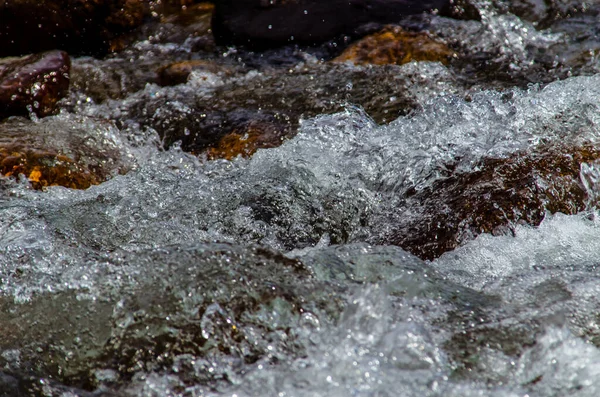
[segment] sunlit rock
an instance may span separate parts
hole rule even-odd
[[[21,118],[13,118],[0,124],[0,171],[4,176],[18,178],[22,176],[28,180],[33,188],[38,189],[55,185],[78,189],[84,189],[105,181],[115,175],[126,172],[131,166],[130,161],[121,151],[111,134],[112,127],[107,123],[97,125],[87,122],[79,126],[57,118],[48,118],[36,123]],[[87,127],[95,130],[86,131]]]
[[[71,64],[69,56],[65,52],[59,51],[53,51],[20,58],[12,58],[0,59],[0,119],[12,115],[27,115],[32,113],[40,117],[46,116],[55,112],[57,102],[67,93],[69,86],[69,78]]]
[[[355,64],[372,64],[376,65],[391,64],[401,65],[413,61],[429,61],[447,64],[455,53],[440,41],[435,39],[429,34],[425,32],[409,32],[397,26],[389,26],[379,32],[365,37],[347,48],[341,55],[334,59],[334,62],[344,62],[349,61]]]
[[[462,243],[482,233],[505,234],[510,233],[515,224],[539,225],[547,211],[554,213],[575,214],[596,203],[597,197],[587,194],[595,187],[590,187],[586,178],[594,178],[582,174],[588,163],[595,163],[600,157],[600,150],[593,146],[541,146],[531,153],[516,153],[506,158],[486,158],[470,172],[456,172],[434,182],[431,186],[408,192],[405,214],[389,242],[396,244],[422,258],[431,259],[455,248]]]
[[[257,149],[264,148],[272,148],[281,145],[286,136],[286,128],[278,124],[259,122],[251,122],[241,128],[237,129],[221,138],[217,144],[207,150],[207,155],[209,159],[223,158],[230,159],[240,156],[245,157],[250,157]]]
[[[110,49],[110,41],[119,35],[138,26],[143,22],[144,8],[141,0],[91,0],[87,1],[71,0],[52,0],[48,1],[28,0],[8,0],[0,2],[0,56],[20,55],[59,48],[72,54],[86,54],[103,55]]]

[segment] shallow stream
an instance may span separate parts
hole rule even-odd
[[[110,152],[122,170],[106,182],[81,191],[55,186],[33,191],[27,179],[0,179],[0,396],[217,396],[600,396],[600,172],[600,161],[581,161],[575,181],[587,195],[581,203],[560,203],[574,211],[545,211],[538,226],[511,220],[491,233],[465,232],[452,248],[416,256],[391,243],[451,208],[433,193],[444,180],[484,169],[485,160],[533,156],[550,148],[569,154],[600,144],[600,5],[589,3],[532,1],[529,15],[500,0],[478,4],[481,21],[461,21],[436,16],[428,17],[429,31],[453,44],[463,59],[447,66],[429,61],[382,67],[327,64],[318,50],[295,49],[287,62],[273,68],[257,54],[230,48],[209,56],[238,70],[233,74],[193,72],[187,83],[167,88],[151,83],[137,87],[134,77],[144,75],[144,66],[190,54],[194,38],[172,42],[149,37],[106,59],[74,58],[75,83],[59,114],[38,120],[9,119],[29,130],[50,131],[56,142],[84,142],[88,151]],[[315,94],[297,101],[308,110],[289,125],[298,130],[277,148],[259,149],[251,158],[215,159],[186,152],[194,143],[164,140],[169,128],[180,128],[183,139],[203,123],[176,124],[183,118],[194,119],[207,101],[262,105],[242,92],[248,86],[271,107],[274,81]],[[384,107],[401,96],[411,99],[409,108]],[[346,89],[331,100],[317,88]],[[277,119],[293,113],[295,103],[278,110]],[[420,199],[431,190],[426,207]],[[476,58],[488,66],[473,66]]]

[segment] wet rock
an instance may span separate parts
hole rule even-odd
[[[595,202],[597,197],[589,197],[581,175],[583,169],[600,158],[600,150],[592,146],[566,147],[558,145],[551,147],[542,147],[532,153],[518,153],[507,158],[492,158],[484,160],[474,171],[452,174],[421,190],[414,190],[408,194],[406,211],[399,216],[400,224],[388,241],[399,246],[424,259],[433,259],[482,233],[504,234],[511,233],[511,227],[521,222],[537,227],[544,218],[546,211],[553,213],[576,214]]]
[[[165,10],[161,16],[161,23],[170,23],[199,28],[203,30],[210,28],[210,23],[214,9],[214,4],[206,2],[201,2],[198,4],[194,4],[194,1],[184,0],[164,4]]]
[[[201,71],[216,74],[231,75],[233,70],[224,65],[220,65],[214,62],[203,60],[189,60],[172,63],[163,67],[158,70],[158,81],[161,86],[171,86],[186,83],[191,72],[194,71]]]
[[[271,148],[279,146],[286,137],[286,129],[276,124],[255,122],[250,122],[242,129],[237,129],[221,138],[217,144],[207,150],[207,155],[209,159],[224,158],[229,160],[238,156],[249,157],[260,148]]]
[[[518,16],[522,19],[532,22],[538,29],[545,29],[550,27],[557,21],[568,19],[577,15],[598,15],[600,12],[600,5],[596,2],[589,3],[580,1],[542,0],[513,0],[509,1],[503,0],[495,0],[494,3],[499,10],[512,13]]]
[[[71,64],[69,56],[65,52],[59,51],[52,51],[16,59],[8,58],[0,61],[0,118],[15,115],[26,115],[33,113],[40,117],[46,116],[55,112],[57,102],[66,95],[69,87],[69,76]]]
[[[124,62],[108,62],[89,57],[72,59],[71,82],[71,91],[83,97],[79,100],[89,100],[98,103],[104,102],[108,99],[119,99],[124,97],[128,94],[142,89],[148,83],[156,83],[157,78],[156,73],[156,63],[149,66],[141,64],[137,64],[132,68]]]
[[[213,50],[215,46],[211,31],[211,21],[214,5],[203,2],[198,4],[188,1],[182,1],[162,2],[149,2],[149,13],[152,17],[147,19],[143,25],[129,33],[121,36],[112,41],[113,47],[118,47],[119,51],[134,46],[143,40],[151,43],[176,43],[181,45],[187,40],[193,40],[201,48]]]
[[[218,44],[224,45],[237,44],[263,49],[288,44],[300,44],[313,45],[345,35],[356,34],[361,26],[368,24],[383,24],[396,23],[404,16],[412,14],[420,14],[427,11],[447,9],[450,3],[446,0],[415,1],[411,0],[332,0],[328,1],[310,0],[265,1],[261,0],[224,0],[216,2],[213,23],[213,31]]]
[[[443,43],[425,32],[408,32],[397,26],[388,26],[380,32],[370,35],[349,46],[341,55],[334,59],[335,62],[344,62],[349,61],[355,64],[373,64],[377,65],[390,64],[401,65],[413,61],[432,61],[447,64],[455,53]]]
[[[103,134],[110,132],[111,127],[82,122],[79,130],[71,124],[56,118],[47,118],[35,123],[19,118],[14,118],[0,124],[0,174],[9,177],[18,177],[22,175],[27,178],[33,188],[38,189],[55,185],[78,189],[84,189],[107,180],[116,174],[128,172],[131,165],[110,137]],[[98,136],[91,135],[85,128],[91,128],[93,132],[99,132]]]
[[[259,111],[247,108],[234,108],[200,107],[194,112],[197,116],[188,117],[186,109],[171,106],[162,113],[154,114],[153,119],[157,121],[155,127],[163,137],[164,143],[167,147],[179,142],[183,150],[199,155],[206,152],[210,158],[224,157],[229,158],[234,157],[238,154],[249,155],[260,147],[271,147],[276,143],[281,143],[282,139],[292,137],[295,133],[295,124],[285,119],[288,115],[271,111]]]
[[[90,390],[100,389],[111,390],[116,385],[129,383],[134,374],[144,371],[178,374],[185,385],[211,384],[236,378],[245,366],[260,360],[276,363],[286,355],[299,356],[306,353],[295,330],[299,327],[310,329],[315,325],[338,317],[344,303],[336,286],[328,286],[316,279],[309,268],[300,262],[263,248],[244,248],[223,244],[204,244],[189,248],[177,247],[106,257],[95,273],[101,293],[96,300],[68,290],[36,294],[29,302],[18,304],[5,297],[0,297],[0,317],[5,331],[0,337],[0,350],[5,351],[19,349],[18,364],[7,354],[0,355],[0,362],[4,368],[18,367],[20,362],[28,362],[30,371],[40,377],[49,377],[69,386]],[[132,273],[121,273],[128,268]]]
[[[476,379],[484,374],[488,376],[487,382],[499,381],[490,376],[486,369],[485,352],[492,351],[499,352],[516,360],[530,347],[535,345],[537,336],[540,332],[538,326],[534,324],[518,324],[511,327],[501,326],[491,327],[487,324],[474,328],[470,328],[454,334],[451,339],[444,344],[444,348],[453,364],[454,369],[452,375],[457,379]]]
[[[189,81],[186,85],[145,92],[129,102],[124,110],[136,121],[157,131],[167,147],[179,141],[183,150],[198,154],[214,149],[213,153],[223,152],[221,139],[233,132],[243,137],[253,125],[268,126],[268,131],[278,131],[268,141],[274,143],[280,138],[292,137],[296,132],[300,119],[341,111],[347,106],[355,105],[363,107],[376,122],[386,122],[408,113],[417,106],[413,94],[413,81],[419,80],[419,89],[435,82],[419,77],[418,70],[414,80],[409,75],[399,76],[398,66],[385,66],[376,70],[343,64],[315,64],[288,70],[269,70],[264,73],[251,72],[245,75],[227,80],[205,81]],[[446,78],[441,76],[434,84],[438,84]],[[231,141],[224,146],[232,145]]]
[[[163,2],[158,3],[150,2],[149,12],[155,17],[150,18],[140,27],[111,41],[112,49],[119,51],[101,60],[89,57],[78,57],[73,59],[71,78],[72,91],[81,96],[78,100],[91,100],[98,104],[109,99],[121,99],[129,94],[143,89],[149,83],[170,85],[184,83],[191,70],[201,68],[197,63],[198,58],[202,59],[206,68],[218,74],[218,67],[210,67],[218,55],[214,53],[215,45],[210,28],[213,5],[206,3],[194,4],[179,1]],[[224,74],[229,71],[226,62],[222,62]],[[193,65],[188,69],[182,65]]]
[[[144,17],[144,6],[140,0],[52,0],[41,2],[37,0],[5,0],[0,2],[0,56],[20,55],[54,49],[61,49],[73,54],[85,54],[100,55],[105,54],[110,50],[111,41],[119,35],[141,25]]]

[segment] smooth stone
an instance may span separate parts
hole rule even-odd
[[[405,16],[437,10],[447,10],[450,6],[450,0],[331,0],[327,1],[315,0],[222,0],[216,2],[213,23],[213,31],[217,44],[222,45],[238,44],[260,49],[264,49],[289,44],[314,45],[346,35],[357,35],[361,26],[369,24],[385,24],[396,23]]]
[[[69,56],[64,51],[51,51],[16,59],[12,58],[0,60],[0,118],[15,115],[27,115],[33,113],[40,117],[55,113],[57,102],[67,94],[69,87],[71,62]]]
[[[157,72],[158,76],[158,81],[161,86],[172,86],[186,83],[190,74],[194,71],[201,71],[216,74],[232,75],[232,71],[230,67],[206,60],[188,60],[186,61],[175,62],[160,68]]]
[[[443,43],[426,32],[409,32],[398,26],[388,26],[377,33],[367,36],[350,46],[340,55],[332,61],[337,62],[351,62],[355,64],[372,64],[377,65],[392,64],[401,65],[413,61],[428,61],[446,63],[456,54]]]

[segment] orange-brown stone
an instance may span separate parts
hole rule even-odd
[[[516,153],[508,158],[485,158],[473,172],[453,173],[424,189],[408,192],[407,203],[408,209],[404,215],[400,214],[396,230],[385,243],[395,244],[424,259],[433,259],[482,233],[509,233],[515,224],[523,223],[536,226],[543,220],[546,212],[572,214],[580,212],[588,205],[594,205],[585,188],[582,184],[580,175],[582,163],[593,163],[600,160],[600,149],[591,145],[578,146],[557,145],[550,147],[541,147],[529,152]]]
[[[130,168],[130,164],[123,157],[119,150],[114,147],[103,147],[103,142],[97,141],[91,136],[85,136],[85,127],[81,131],[74,130],[72,125],[48,119],[35,123],[19,118],[14,118],[0,124],[0,175],[17,178],[23,176],[28,179],[34,189],[42,189],[48,186],[61,186],[77,189],[85,189],[93,185],[99,184],[118,174],[127,172]]]
[[[220,73],[231,74],[232,71],[230,67],[229,67],[205,60],[187,60],[173,63],[160,68],[157,72],[159,84],[163,86],[169,86],[187,83],[188,78],[192,71],[203,71],[216,74]]]
[[[205,25],[208,30],[210,27],[210,21],[214,8],[214,4],[203,2],[195,5],[193,0],[181,0],[173,3],[165,3],[161,14],[161,21],[164,22],[179,24],[185,26],[201,24]]]
[[[41,189],[48,186],[57,185],[77,189],[84,189],[103,181],[89,169],[78,164],[74,159],[51,150],[28,148],[18,145],[13,146],[0,147],[0,173],[5,176],[12,176],[16,177],[21,174],[26,176],[34,189]]]
[[[280,146],[283,141],[285,135],[285,131],[275,125],[261,122],[251,122],[242,129],[237,129],[223,137],[215,146],[208,149],[207,152],[208,159],[213,159],[222,158],[230,160],[238,156],[249,157],[261,148],[271,148]]]
[[[447,63],[456,54],[442,42],[434,38],[428,32],[408,32],[397,26],[388,26],[380,32],[367,36],[347,48],[341,55],[334,59],[335,62],[350,62],[361,65],[368,64],[380,65],[391,64],[401,65],[413,61],[427,61]]]

